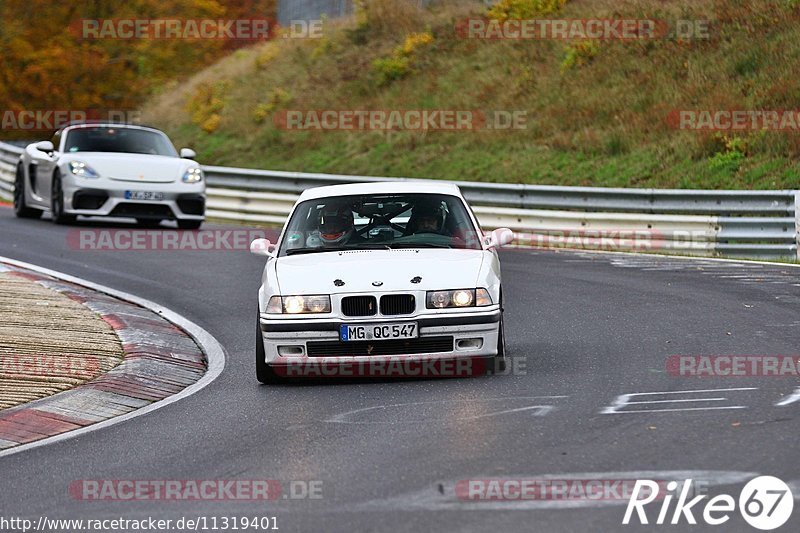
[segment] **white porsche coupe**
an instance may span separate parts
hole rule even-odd
[[[402,366],[406,362],[486,361],[501,369],[505,366],[505,345],[500,265],[496,248],[512,241],[513,233],[504,227],[484,236],[475,216],[456,184],[433,182],[397,182],[325,186],[304,191],[294,206],[276,244],[260,238],[251,243],[251,252],[268,257],[259,291],[256,345],[256,375],[262,383],[275,383],[286,377],[363,375],[446,375],[441,366]],[[386,361],[399,362],[406,373],[387,373]]]
[[[157,225],[163,220],[175,220],[181,229],[198,229],[203,222],[205,211],[205,182],[202,170],[194,160],[195,152],[185,148],[178,153],[166,134],[156,129],[137,125],[105,123],[86,123],[67,126],[58,131],[51,141],[41,141],[27,146],[17,165],[14,195],[14,206],[17,217],[36,218],[48,210],[54,222],[60,225],[74,221],[78,215],[134,218],[142,225]]]

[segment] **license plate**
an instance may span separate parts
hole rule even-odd
[[[144,191],[125,191],[125,199],[130,200],[148,200],[159,201],[164,199],[164,195],[162,192]]]
[[[351,341],[384,340],[401,339],[410,339],[418,337],[417,323],[385,323],[383,324],[349,325],[343,323],[340,327],[340,341]]]

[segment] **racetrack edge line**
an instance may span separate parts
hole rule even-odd
[[[0,262],[27,269],[88,288],[129,302],[151,310],[182,329],[198,344],[207,357],[208,365],[206,373],[197,381],[176,394],[150,404],[134,411],[87,426],[57,435],[14,447],[0,452],[0,458],[75,437],[141,416],[176,402],[194,394],[212,383],[223,371],[225,364],[225,351],[221,344],[208,332],[186,318],[152,301],[77,277],[0,255]]]

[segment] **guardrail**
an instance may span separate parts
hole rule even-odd
[[[24,149],[5,143],[0,143],[0,195],[10,199],[13,195],[15,170],[19,157],[22,153]]]
[[[483,182],[457,182],[485,229],[509,227],[517,233],[516,242],[522,246],[533,245],[621,250],[666,251],[696,255],[798,259],[798,240],[800,236],[800,190],[736,191],[604,188],[481,183]],[[213,218],[243,222],[282,224],[299,194],[307,188],[343,183],[385,181],[417,181],[411,178],[391,178],[247,169],[213,166],[204,166],[208,189],[207,215]],[[16,161],[23,149],[0,142],[0,194],[11,195]]]

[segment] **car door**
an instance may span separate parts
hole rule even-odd
[[[56,134],[52,140],[55,151],[49,154],[44,152],[37,152],[39,156],[36,161],[36,187],[37,195],[41,197],[45,205],[49,207],[51,200],[52,179],[60,154],[60,135]]]
[[[25,169],[28,182],[27,188],[31,196],[32,204],[39,206],[45,206],[45,199],[42,195],[42,185],[39,172],[40,165],[42,161],[48,155],[35,148],[31,144],[26,150],[28,156]]]
[[[56,166],[57,156],[57,152],[55,152],[51,155],[41,153],[42,157],[38,161],[36,172],[37,190],[39,196],[49,205],[51,197],[52,177]]]

